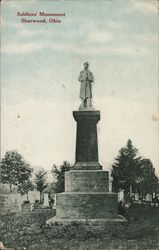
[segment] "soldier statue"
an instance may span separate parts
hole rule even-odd
[[[92,82],[94,82],[94,78],[92,72],[88,70],[89,64],[90,63],[86,62],[84,64],[84,69],[81,71],[78,79],[81,83],[80,92],[80,98],[82,99],[82,103],[79,108],[79,110],[84,110],[84,109],[88,110],[92,110],[93,109],[92,106]]]

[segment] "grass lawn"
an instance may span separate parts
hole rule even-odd
[[[0,221],[0,241],[2,241],[4,246],[8,249],[23,250],[21,249],[58,250],[66,249],[69,250],[77,250],[119,249],[152,249],[159,250],[159,208],[152,208],[136,206],[128,209],[125,216],[129,219],[127,224],[111,225],[94,226],[75,223],[71,225],[62,225],[46,226],[44,222],[55,215],[55,210],[42,210],[38,212],[6,214],[2,215]]]

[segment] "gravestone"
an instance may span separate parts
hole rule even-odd
[[[35,203],[35,197],[33,191],[29,191],[28,194],[28,199],[30,202],[31,203]]]
[[[123,201],[124,199],[124,190],[120,190],[118,193],[118,201]]]
[[[139,193],[135,193],[135,201],[139,201]]]
[[[147,195],[146,193],[146,201],[151,202],[152,202],[152,195],[148,193]]]
[[[34,198],[36,202],[37,200],[40,201],[40,192],[35,190],[33,192],[34,194]]]
[[[23,204],[23,202],[28,200],[28,195],[26,194],[24,194],[21,196],[22,202]]]
[[[21,195],[19,194],[13,194],[3,195],[4,194],[0,195],[0,213],[7,212],[5,211],[16,212],[20,212],[21,210],[21,203],[22,203],[21,199]]]
[[[44,201],[43,206],[45,207],[49,207],[49,203],[48,194],[47,193],[42,195],[44,195]]]

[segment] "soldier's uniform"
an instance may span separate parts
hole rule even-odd
[[[78,79],[81,83],[80,92],[80,97],[83,101],[84,100],[88,98],[92,98],[92,90],[91,86],[92,88],[91,84],[94,80],[94,78],[92,72],[90,72],[87,68],[87,70],[85,69],[81,71]]]

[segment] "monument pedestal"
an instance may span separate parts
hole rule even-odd
[[[100,111],[74,111],[73,114],[74,118],[77,123],[76,142],[76,161],[74,167],[75,169],[80,170],[101,170],[102,168],[98,161],[98,150],[97,129],[97,124],[100,119]]]
[[[80,222],[88,220],[92,222],[99,222],[99,223],[107,221],[112,222],[122,222],[126,220],[124,218],[118,217],[117,210],[118,205],[117,194],[109,192],[109,177],[107,171],[103,171],[101,166],[98,161],[98,151],[97,128],[97,124],[100,119],[100,111],[74,111],[73,114],[74,118],[77,123],[76,144],[76,161],[73,170],[65,173],[65,192],[56,195],[56,216],[47,221],[47,224],[56,223],[54,222],[65,223],[69,223],[73,221],[80,221]]]

